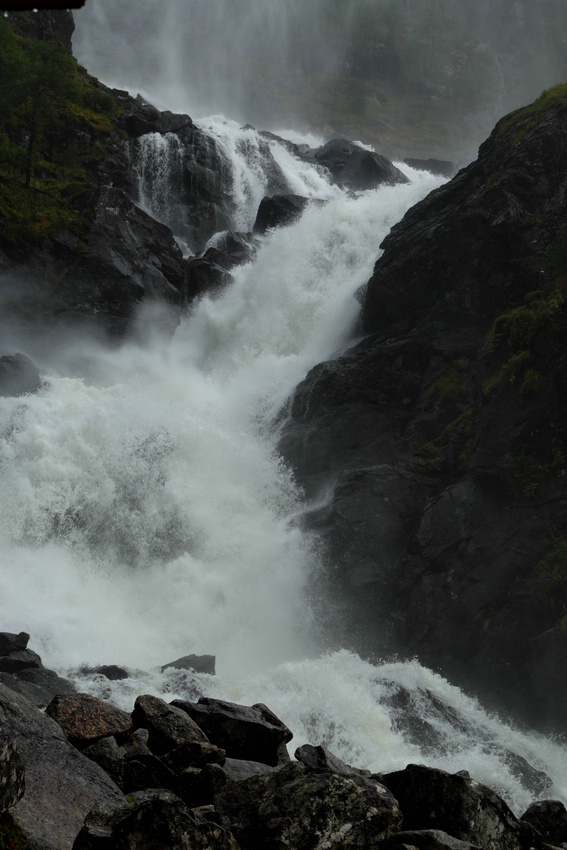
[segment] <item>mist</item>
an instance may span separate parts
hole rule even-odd
[[[153,0],[123,0],[119,7],[111,0],[91,0],[75,16],[74,51],[87,69],[111,85],[126,86],[165,108],[188,112],[193,118],[220,112],[238,121],[265,127],[292,127],[329,136],[343,134],[375,144],[387,155],[449,155],[457,158],[471,155],[501,115],[534,99],[543,90],[566,78],[567,5],[560,0],[311,0],[206,0],[169,0],[158,9]]]

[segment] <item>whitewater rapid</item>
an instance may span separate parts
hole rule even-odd
[[[64,339],[48,348],[36,340],[18,340],[18,347],[40,362],[45,386],[37,395],[0,399],[0,620],[3,631],[27,631],[47,666],[76,679],[78,687],[130,709],[137,694],[151,691],[168,699],[206,694],[246,704],[265,702],[294,730],[294,746],[324,743],[346,762],[375,770],[391,770],[415,760],[455,771],[464,768],[505,795],[519,813],[534,797],[501,753],[508,747],[548,774],[554,783],[545,795],[567,799],[563,775],[566,750],[553,742],[522,733],[485,714],[476,702],[416,662],[372,665],[345,651],[328,653],[309,604],[308,582],[319,564],[316,539],[302,531],[303,497],[276,449],[285,403],[311,367],[339,353],[351,340],[359,308],[355,293],[369,279],[382,239],[403,213],[440,183],[433,175],[404,168],[412,183],[349,196],[328,184],[319,171],[291,158],[275,141],[271,150],[292,187],[326,203],[309,205],[299,221],[264,236],[255,261],[234,270],[232,283],[219,297],[201,299],[181,322],[172,339],[156,334],[111,350],[83,336]],[[247,226],[264,178],[253,132],[212,118],[207,128],[234,158],[232,185],[236,226]],[[392,707],[391,695],[401,689],[413,695],[414,711],[436,727],[440,744],[433,749],[408,736]],[[216,655],[218,675],[196,677],[160,666],[188,653]],[[83,671],[84,665],[112,664],[127,666],[131,678],[115,683]],[[462,724],[434,712],[428,693],[449,707]]]

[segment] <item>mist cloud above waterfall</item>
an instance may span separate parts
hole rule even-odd
[[[386,146],[395,144],[410,151],[420,143],[432,153],[438,144],[464,148],[468,139],[477,145],[502,114],[535,98],[544,88],[562,81],[566,74],[565,37],[567,30],[567,5],[561,0],[546,0],[537,4],[523,0],[309,0],[280,0],[210,0],[206,2],[170,0],[158,10],[154,0],[91,0],[77,15],[74,48],[80,60],[102,79],[145,92],[152,99],[195,116],[217,112],[258,125],[310,127],[326,134],[342,133]]]

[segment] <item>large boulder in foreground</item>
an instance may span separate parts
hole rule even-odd
[[[394,652],[420,661],[479,694],[484,701],[544,727],[567,728],[567,638],[564,618],[567,607],[567,461],[567,239],[567,86],[559,86],[530,106],[502,119],[480,149],[478,160],[410,210],[382,243],[383,252],[363,295],[362,328],[366,338],[336,360],[316,366],[296,391],[280,448],[309,494],[331,493],[326,507],[310,517],[328,544],[328,566],[317,598],[334,600],[319,613],[342,643],[372,657]]]
[[[71,847],[87,813],[98,803],[114,804],[122,800],[122,794],[103,770],[82,755],[69,743],[60,727],[27,700],[0,684],[0,721],[3,733],[16,740],[25,771],[25,795],[9,809],[0,826],[0,844],[15,834],[20,836],[22,844],[35,850],[67,850]]]
[[[399,829],[402,817],[398,804],[390,792],[378,782],[361,777],[340,775],[330,771],[313,771],[298,763],[290,763],[274,773],[255,777],[229,785],[215,796],[215,807],[244,850],[278,850],[284,846],[297,850],[323,850],[330,847],[340,850],[373,847]]]

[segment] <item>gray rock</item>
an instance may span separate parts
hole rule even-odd
[[[142,695],[137,698],[132,716],[135,728],[143,727],[148,730],[149,734],[148,744],[152,752],[157,755],[162,755],[184,744],[195,742],[210,743],[205,733],[191,718],[187,713],[179,708],[176,703],[169,705],[159,698],[151,695]]]
[[[25,793],[25,772],[23,762],[19,754],[16,741],[0,741],[0,815],[16,804]]]
[[[26,793],[9,811],[13,827],[25,837],[26,845],[37,850],[69,850],[86,815],[95,804],[100,802],[115,803],[122,799],[121,792],[104,771],[70,745],[60,727],[23,697],[0,684],[0,723],[5,734],[17,739],[18,747],[25,769]]]

